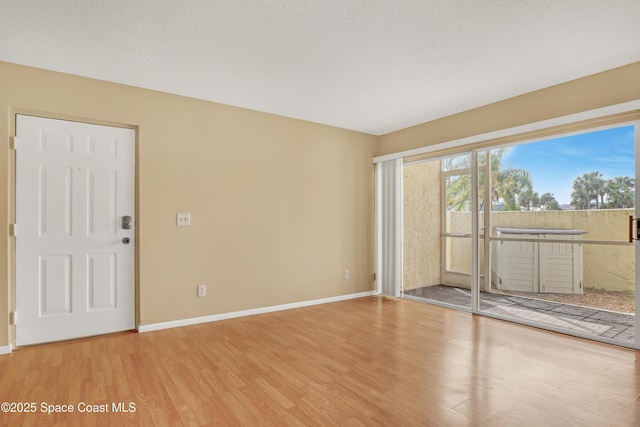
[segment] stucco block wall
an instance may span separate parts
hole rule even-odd
[[[404,223],[403,237],[404,241],[403,252],[404,264],[403,281],[405,289],[410,289],[439,284],[441,280],[441,211],[440,207],[441,169],[440,160],[415,164],[404,167],[403,171],[404,189],[404,203],[403,207]]]

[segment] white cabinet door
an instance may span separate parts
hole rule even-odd
[[[23,345],[68,339],[126,330],[135,329],[135,253],[134,246],[135,168],[135,130],[29,116],[17,115],[16,131],[16,344]],[[124,216],[131,216],[131,228],[122,225]]]
[[[500,242],[499,256],[501,257],[499,262],[500,268],[500,272],[498,288],[504,290],[526,292],[538,292],[538,258],[537,243],[512,241],[507,241]],[[522,238],[534,238],[537,236],[527,235],[521,235]]]
[[[579,236],[542,235],[539,249],[540,265],[540,292],[545,293],[578,294],[582,294],[582,252],[581,245],[568,243],[543,243],[544,238],[575,240],[579,239]]]

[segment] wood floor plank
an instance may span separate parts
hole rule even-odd
[[[0,402],[37,403],[36,413],[0,413],[0,425],[81,425],[312,426],[348,425],[353,426],[640,426],[640,358],[637,352],[412,301],[381,297],[366,298],[141,334],[129,333],[21,348],[8,355],[0,355]],[[75,412],[43,414],[41,405],[73,405]],[[108,408],[108,412],[79,413],[82,405]],[[116,412],[133,408],[135,412]]]

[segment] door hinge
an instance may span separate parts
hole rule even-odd
[[[581,290],[583,285],[582,282],[579,282],[579,287]]]
[[[17,225],[15,224],[9,224],[9,237],[16,237],[17,233]]]
[[[373,274],[373,280],[376,281],[377,274],[375,271]]]
[[[11,139],[11,146],[10,148],[14,150],[17,150],[17,146],[19,145],[19,140],[17,136],[13,136]]]
[[[16,325],[17,314],[14,310],[14,312],[10,312],[9,317],[9,324]]]

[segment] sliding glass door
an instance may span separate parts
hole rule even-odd
[[[463,153],[452,156],[405,164],[403,176],[404,197],[403,234],[403,282],[404,296],[426,300],[442,305],[471,309],[471,266],[472,262],[471,235],[472,204],[471,169],[471,153]]]
[[[490,170],[480,171],[491,175],[486,192],[491,198],[489,216],[483,219],[490,254],[484,266],[491,274],[482,279],[479,312],[576,335],[631,346],[635,343],[636,244],[633,218],[637,217],[635,190],[636,175],[635,154],[636,126],[632,124],[585,132],[518,145],[488,150],[479,154],[490,158]]]
[[[526,142],[403,163],[402,296],[431,302],[560,332],[630,347],[636,346],[635,325],[637,275],[638,201],[635,189],[638,168],[635,153],[640,131],[635,122]]]

